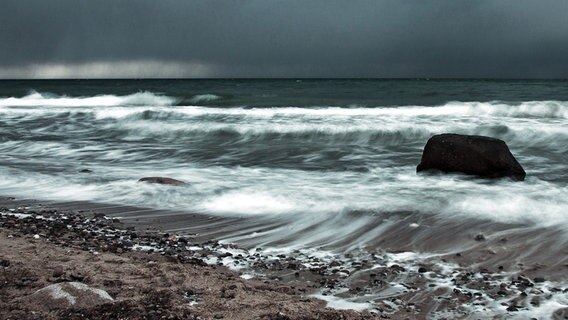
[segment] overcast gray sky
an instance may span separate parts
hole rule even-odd
[[[568,78],[568,0],[287,0],[0,0],[0,78],[203,77],[487,77],[510,78]]]

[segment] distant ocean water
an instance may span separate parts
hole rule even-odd
[[[399,220],[413,227],[403,235],[405,250],[446,253],[467,249],[468,244],[449,243],[438,234],[454,235],[456,225],[500,225],[500,236],[508,236],[507,225],[513,233],[546,230],[532,237],[533,241],[565,248],[568,242],[568,81],[420,80],[290,80],[76,80],[54,81],[0,81],[0,194],[54,200],[83,200],[205,213],[214,215],[256,217],[269,226],[275,220],[287,222],[261,233],[247,233],[246,229],[226,235],[227,239],[252,245],[316,248],[343,250],[379,245]],[[505,180],[487,181],[459,175],[432,176],[415,174],[427,138],[440,133],[455,133],[490,136],[504,140],[528,174],[522,183]],[[167,187],[137,183],[138,178],[157,175],[173,177],[191,183],[183,187]],[[544,258],[538,247],[518,249],[522,256]],[[552,250],[545,258],[561,264],[557,251]],[[89,175],[78,171],[88,168],[95,173]]]

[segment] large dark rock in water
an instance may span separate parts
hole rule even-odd
[[[185,182],[171,178],[167,177],[145,177],[138,180],[140,182],[152,183],[168,185],[181,185],[186,184]]]
[[[417,172],[427,171],[457,172],[479,176],[485,178],[495,178],[508,177],[520,181],[524,180],[526,174],[524,170],[511,153],[504,141],[498,139],[482,136],[474,136],[454,134],[442,134],[433,136],[429,139],[424,149],[421,162],[417,167]]]

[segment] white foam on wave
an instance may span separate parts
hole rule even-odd
[[[568,113],[568,102],[556,101],[525,102],[517,105],[471,102],[452,102],[436,107],[360,108],[339,108],[335,107],[319,108],[214,108],[191,106],[171,108],[172,98],[146,92],[125,96],[102,96],[87,98],[49,97],[36,93],[20,99],[18,103],[10,102],[14,98],[0,99],[0,113],[8,123],[12,121],[33,120],[38,117],[53,116],[59,113],[65,113],[72,117],[79,113],[93,115],[96,120],[105,120],[104,129],[127,132],[136,139],[145,137],[169,139],[178,139],[181,134],[186,137],[219,132],[233,132],[241,134],[243,139],[255,139],[264,134],[311,134],[315,140],[323,136],[337,135],[339,139],[346,139],[361,144],[377,141],[377,137],[386,137],[387,141],[400,142],[423,140],[434,134],[446,132],[492,136],[523,148],[544,145],[559,152],[567,151],[568,129],[565,120]],[[24,105],[51,104],[49,108],[29,108]],[[20,107],[1,107],[19,103]],[[97,130],[98,122],[94,122],[92,129]],[[50,130],[67,127],[59,126]]]
[[[328,302],[327,303],[326,307],[339,310],[350,310],[361,311],[371,309],[373,305],[371,303],[350,301],[350,299],[341,298],[337,296],[333,295],[329,295],[318,292],[309,296],[315,298]]]
[[[89,97],[77,97],[61,96],[35,92],[21,98],[12,97],[0,99],[0,107],[101,107],[124,106],[170,106],[176,103],[177,99],[172,97],[165,96],[145,91],[123,96],[111,95],[100,95]]]
[[[202,203],[199,208],[207,212],[219,214],[241,214],[246,215],[269,214],[280,214],[293,212],[300,209],[296,203],[291,202],[283,196],[275,195],[265,192],[249,192],[244,190],[240,191],[232,192],[209,198]]]
[[[340,234],[348,235],[372,222],[372,217],[362,216],[356,219],[342,213],[356,211],[402,212],[418,210],[444,216],[448,219],[474,218],[509,223],[533,224],[537,226],[566,228],[568,221],[568,188],[530,177],[523,184],[506,180],[487,183],[476,179],[463,179],[460,175],[438,176],[415,175],[414,166],[389,169],[385,168],[371,172],[358,174],[339,172],[325,174],[291,170],[264,170],[260,172],[244,168],[219,174],[228,180],[234,179],[242,186],[256,183],[256,189],[268,190],[262,193],[252,192],[246,187],[224,194],[207,194],[202,206],[214,214],[258,214],[271,215],[298,214],[290,228],[299,230],[309,225],[318,226],[310,234],[310,238],[298,239],[298,243],[325,242],[340,238]],[[365,242],[367,238],[375,238],[382,229],[378,226],[366,235],[361,235],[357,241]],[[383,225],[387,226],[388,222],[384,220]]]
[[[180,131],[212,132],[219,131],[233,131],[245,134],[278,133],[302,133],[307,132],[337,134],[356,132],[371,134],[375,132],[394,133],[405,132],[411,135],[418,136],[444,131],[468,134],[478,134],[495,135],[495,131],[503,131],[502,135],[513,134],[517,133],[524,136],[532,136],[536,142],[543,134],[549,136],[568,135],[568,127],[560,123],[541,121],[520,121],[503,123],[497,119],[481,119],[474,117],[450,120],[426,118],[400,118],[370,117],[363,119],[335,119],[331,118],[320,121],[311,121],[303,119],[283,119],[264,121],[257,121],[237,120],[230,122],[218,122],[210,120],[188,121],[172,121],[129,119],[111,124],[109,126],[153,134]],[[124,118],[132,114],[133,110],[125,108],[118,108],[111,110],[105,110],[97,113],[97,119],[117,117]]]
[[[221,97],[217,95],[213,94],[203,94],[199,95],[195,95],[189,100],[193,103],[208,102],[220,99]]]
[[[496,193],[483,193],[477,192],[469,196],[458,197],[448,206],[442,209],[449,214],[457,214],[463,216],[489,219],[507,223],[524,223],[530,220],[540,226],[555,226],[561,221],[566,222],[566,213],[568,209],[568,203],[563,199],[556,199],[551,193],[556,193],[560,196],[567,197],[568,193],[555,188],[548,188],[539,190],[535,190],[531,188],[524,188],[519,192],[524,192],[524,194],[519,194],[512,191],[501,190]],[[543,192],[549,193],[548,195],[538,194]]]
[[[191,182],[187,187],[169,188],[152,185],[141,185],[136,182],[140,177],[156,175],[156,168],[147,167],[117,168],[90,166],[99,175],[70,175],[33,173],[15,169],[4,168],[0,172],[4,178],[0,182],[0,188],[4,194],[37,198],[40,194],[48,199],[100,201],[163,208],[174,208],[219,215],[296,215],[294,227],[300,230],[308,225],[317,225],[319,229],[314,231],[310,239],[302,239],[305,243],[335,238],[340,233],[349,234],[371,222],[367,216],[355,218],[342,214],[355,211],[374,212],[397,212],[421,210],[453,219],[476,218],[508,223],[529,223],[539,226],[568,228],[568,188],[557,183],[544,181],[530,176],[522,183],[505,180],[486,183],[476,179],[465,179],[458,175],[436,176],[416,175],[414,166],[379,168],[366,172],[325,172],[270,168],[257,168],[212,166],[203,168],[187,166],[177,167],[160,170],[160,174]],[[360,242],[381,232],[379,227],[367,235],[361,235]],[[334,229],[328,228],[332,223],[340,227]],[[173,165],[166,162],[163,166]]]
[[[462,179],[462,176],[434,176],[405,174],[401,184],[396,186],[397,192],[409,191],[405,184],[413,186],[414,191],[410,192],[416,201],[413,206],[429,212],[437,212],[453,219],[472,218],[486,219],[506,223],[530,223],[541,226],[562,226],[568,223],[568,216],[564,215],[568,208],[568,188],[560,186],[555,183],[544,181],[530,176],[530,171],[526,181],[521,183],[510,181],[506,179],[484,183],[485,181],[474,179]]]
[[[409,116],[415,117],[420,116],[449,116],[453,115],[476,116],[526,117],[539,117],[568,119],[568,101],[529,101],[520,103],[512,104],[496,102],[449,102],[443,105],[437,106],[375,107],[359,107],[353,108],[331,107],[313,107],[309,108],[295,107],[251,108],[209,108],[193,106],[184,106],[181,111],[188,115],[218,114],[235,115],[244,115],[260,117],[270,117],[286,115],[325,116],[361,116],[378,115]]]
[[[365,107],[328,107],[324,106],[302,107],[276,107],[254,108],[235,107],[231,108],[221,108],[194,106],[178,106],[174,109],[151,109],[157,111],[175,112],[190,117],[209,115],[223,115],[242,116],[260,118],[285,117],[327,117],[393,116],[398,117],[424,117],[477,116],[523,118],[539,118],[568,119],[568,101],[529,101],[518,103],[486,102],[462,102],[456,101],[437,106]],[[0,98],[0,107],[101,107],[124,106],[170,106],[176,103],[178,99],[146,91],[123,96],[109,95],[100,95],[89,97],[76,97],[60,96],[35,92],[20,98],[14,97]],[[213,101],[222,97],[212,94],[194,95],[189,101],[195,103]],[[148,109],[131,109],[129,113],[108,116],[119,118],[143,112]]]
[[[467,103],[475,114],[490,115],[506,117],[528,117],[568,119],[568,101],[529,101],[518,104],[494,103],[485,103],[475,102]]]
[[[107,124],[107,128],[117,128],[129,130],[145,136],[165,136],[172,133],[190,132],[201,133],[213,133],[221,131],[239,133],[245,135],[251,134],[256,135],[275,133],[282,134],[300,134],[304,133],[325,134],[338,134],[361,133],[364,140],[366,134],[371,135],[378,132],[389,133],[405,132],[414,136],[421,136],[426,135],[437,129],[436,125],[432,123],[418,123],[413,127],[408,127],[407,123],[402,123],[388,122],[383,119],[376,122],[368,121],[360,123],[345,122],[341,123],[335,123],[331,120],[330,123],[305,123],[294,121],[283,121],[279,123],[270,122],[230,123],[221,123],[209,121],[183,122],[163,122],[159,126],[154,122],[150,122],[142,120],[125,121],[118,123]],[[122,112],[122,110],[116,110],[111,113],[117,114]]]

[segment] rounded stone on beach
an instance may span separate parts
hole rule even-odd
[[[8,268],[10,265],[10,261],[6,259],[2,259],[0,262],[0,266],[4,268]]]
[[[107,303],[111,303],[115,300],[104,290],[93,288],[85,284],[77,282],[66,282],[49,285],[22,299],[29,303],[30,308],[38,310],[42,310],[46,311],[60,309],[66,309],[70,307],[77,308],[88,308]]]
[[[56,278],[62,277],[65,273],[64,268],[61,266],[56,266],[53,271],[52,276]]]
[[[540,283],[545,282],[545,278],[543,277],[536,277],[533,279],[535,283]]]

